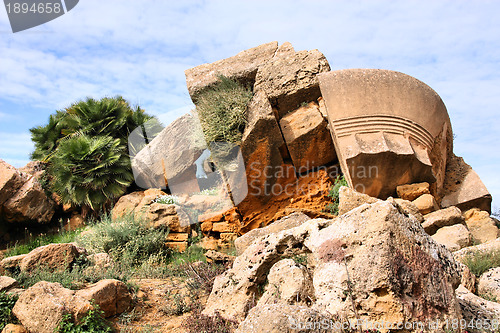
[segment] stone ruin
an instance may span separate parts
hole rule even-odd
[[[239,53],[232,57],[185,70],[188,91],[195,105],[200,95],[216,83],[220,74],[252,88],[253,97],[247,108],[247,122],[239,149],[244,163],[243,181],[248,190],[234,208],[208,212],[199,216],[208,249],[224,246],[222,239],[232,239],[250,230],[264,226],[293,212],[299,211],[314,218],[329,215],[321,212],[328,201],[328,191],[337,174],[343,174],[351,187],[360,192],[382,199],[396,195],[396,189],[399,185],[427,182],[436,205],[443,207],[456,206],[464,211],[475,207],[491,212],[491,196],[477,174],[462,159],[453,155],[453,137],[451,124],[445,105],[437,93],[424,83],[408,75],[390,70],[370,69],[352,69],[332,71],[326,57],[320,51],[295,51],[290,43],[271,42]],[[190,135],[197,119],[188,113],[168,126],[133,159],[133,167],[138,185],[147,188],[161,188],[166,190],[175,185],[189,194],[198,193],[201,189],[197,180],[195,164],[202,152],[193,142]],[[214,171],[204,166],[207,173]]]

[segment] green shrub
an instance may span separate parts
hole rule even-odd
[[[177,204],[179,199],[178,198],[177,196],[171,195],[164,195],[159,197],[154,201],[154,202],[162,204]]]
[[[463,262],[470,270],[473,274],[479,277],[485,272],[490,269],[496,267],[500,267],[500,250],[494,250],[492,251],[475,251],[466,255],[463,260]]]
[[[206,141],[209,146],[213,143],[219,142],[239,144],[246,124],[246,112],[247,106],[252,98],[252,92],[239,83],[223,76],[219,76],[219,81],[211,88],[204,91],[198,96],[197,105],[197,110],[204,136]]]
[[[15,318],[12,313],[12,310],[17,300],[17,296],[10,295],[4,292],[0,292],[0,330],[2,330],[6,325],[15,321]]]
[[[339,198],[339,193],[340,187],[344,186],[348,186],[348,184],[344,176],[337,176],[334,182],[334,183],[330,189],[328,196],[332,199],[332,203],[327,204],[325,208],[326,211],[336,215],[338,214]]]
[[[112,328],[109,325],[104,318],[104,315],[97,305],[93,304],[94,308],[90,310],[82,319],[78,324],[73,321],[71,314],[67,314],[63,316],[63,320],[61,321],[56,329],[56,333],[96,333],[113,332]]]

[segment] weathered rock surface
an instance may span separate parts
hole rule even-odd
[[[476,293],[476,290],[477,278],[470,270],[467,266],[459,262],[458,262],[461,269],[461,273],[462,277],[461,278],[461,285],[473,293]]]
[[[351,309],[353,301],[360,319],[394,321],[410,321],[461,318],[454,292],[461,280],[460,268],[449,251],[435,243],[425,232],[416,218],[400,213],[398,207],[389,202],[378,202],[371,204],[365,204],[333,220],[315,219],[306,222],[297,227],[268,235],[256,240],[235,261],[232,268],[217,278],[203,314],[211,315],[218,311],[223,317],[243,321],[256,296],[259,286],[265,282],[272,266],[282,259],[296,255],[308,253],[314,263],[307,268],[312,271],[315,299],[311,308],[321,313],[335,315],[342,314],[350,318],[356,317]]]
[[[74,291],[65,288],[60,284],[41,281],[29,288],[20,296],[13,309],[13,314],[18,318],[21,323],[29,332],[46,333],[53,333],[65,314],[71,314],[75,320],[80,320],[91,308],[90,303],[81,297],[75,295]]]
[[[47,269],[53,271],[61,271],[70,269],[75,261],[80,255],[79,249],[72,243],[61,243],[59,244],[51,244],[37,248],[28,253],[19,263],[20,270],[24,272],[32,272],[38,269]]]
[[[486,211],[482,211],[476,208],[469,210],[464,213],[465,222],[472,235],[473,239],[480,243],[484,243],[489,241],[494,240],[500,236],[500,231],[496,225],[495,221],[491,218],[489,213]]]
[[[463,318],[468,323],[477,323],[480,321],[484,323],[487,321],[491,324],[493,320],[498,320],[500,316],[500,304],[495,302],[488,301],[472,293],[461,285],[456,291],[457,298],[459,302]],[[476,327],[480,329],[470,330],[473,332],[485,332],[480,327]]]
[[[452,148],[452,135],[450,121],[444,104],[436,92],[420,81],[402,73],[387,70],[365,69],[349,69],[323,73],[318,75],[322,95],[325,101],[330,125],[339,160],[349,185],[358,191],[384,199],[395,194],[397,186],[401,185],[421,182],[436,183],[435,194],[439,194],[443,188],[447,158]]]
[[[281,304],[267,304],[265,305],[259,305],[251,309],[247,317],[238,327],[235,333],[261,333],[265,332],[274,333],[281,333],[316,332],[320,333],[333,331],[329,328],[323,329],[312,326],[315,323],[320,323],[325,320],[329,321],[332,318],[318,311],[305,306]]]
[[[214,62],[215,63],[205,64],[186,70],[185,72],[187,87],[191,97],[195,102],[197,96],[206,89],[214,85],[218,80],[218,75],[223,75],[227,77],[238,81],[245,85],[253,85],[258,68],[271,59],[276,53],[278,46],[278,42],[271,42],[241,52],[232,57]],[[281,48],[281,52],[285,52],[285,48]],[[287,47],[292,46],[283,44]]]
[[[320,113],[318,105],[315,101],[310,103],[297,109],[285,115],[279,122],[283,136],[292,160],[293,164],[299,173],[304,173],[314,168],[333,162],[336,158],[335,148],[333,144],[327,122]]]
[[[500,303],[500,267],[492,268],[481,275],[478,282],[478,294],[484,297],[492,300],[496,300],[497,303]]]
[[[3,292],[8,290],[17,286],[17,281],[14,279],[10,277],[6,276],[0,276],[0,292]]]
[[[298,226],[302,224],[310,219],[307,215],[300,213],[294,213],[290,215],[280,219],[265,227],[261,228],[254,229],[248,232],[235,240],[235,246],[237,253],[241,254],[254,242],[258,239],[265,236],[275,234],[284,230],[290,229]]]
[[[82,290],[76,291],[75,295],[80,297],[90,302],[94,302],[104,313],[104,317],[110,317],[125,311],[130,307],[132,299],[131,295],[126,285],[121,281],[110,279],[104,279]]]
[[[24,180],[22,176],[18,170],[4,161],[0,159],[0,207],[6,201],[10,198],[20,189],[24,182]]]
[[[472,255],[474,255],[477,253],[485,253],[497,251],[500,251],[500,238],[497,238],[497,239],[481,244],[464,248],[458,251],[453,253],[454,256],[456,260],[461,262],[463,263],[465,257]]]
[[[21,172],[0,159],[0,212],[4,220],[11,223],[20,222],[29,222],[46,223],[50,222],[55,212],[56,205],[54,201],[46,195],[38,179],[40,172],[32,174]]]
[[[125,216],[129,214],[133,214],[136,208],[141,202],[145,195],[143,191],[138,191],[122,196],[113,207],[111,214],[112,219],[115,220],[121,217]]]
[[[466,226],[462,224],[455,224],[457,225],[447,226],[439,229],[432,237],[436,242],[443,245],[451,251],[454,252],[471,245],[472,240],[471,235]]]
[[[297,263],[291,259],[282,259],[272,266],[267,277],[268,282],[264,292],[256,305],[272,304],[279,303],[304,305],[312,303],[314,299],[314,290],[312,278],[305,266]]]
[[[28,333],[22,325],[11,324],[7,324],[4,328],[1,333]]]
[[[257,197],[264,198],[271,196],[269,189],[276,183],[275,171],[283,165],[283,160],[280,151],[285,145],[282,135],[272,109],[265,92],[261,90],[256,92],[248,107],[247,115],[248,123],[243,134],[241,146],[241,151],[245,159],[246,171],[249,199]]]
[[[348,187],[344,186],[339,189],[339,201],[338,212],[339,210],[338,216],[342,215],[366,203],[370,204],[379,201],[379,199],[370,196],[356,191]]]
[[[277,107],[279,118],[288,112],[298,108],[302,102],[309,102],[317,100],[321,95],[317,78],[317,74],[330,71],[330,67],[327,60],[322,53],[317,50],[310,51],[301,51],[293,53],[289,52],[278,55],[274,57],[260,66],[255,79],[255,90],[264,90],[268,95],[272,105]]]
[[[439,210],[439,207],[433,195],[429,194],[423,194],[416,199],[412,201],[422,214],[425,215],[437,210]]]
[[[444,185],[444,195],[440,205],[443,207],[455,206],[464,211],[474,208],[491,212],[491,205],[492,199],[491,195],[478,175],[463,159],[452,154],[452,155],[449,159],[446,171],[446,177]]]
[[[196,180],[196,167],[194,163],[203,151],[194,144],[194,138],[193,131],[196,127],[196,119],[190,114],[185,114],[166,127],[145,147],[132,159],[132,168],[137,186],[144,188],[160,188],[165,189],[167,185],[173,193],[190,193],[199,192],[199,188]]]
[[[397,204],[397,206],[400,211],[401,212],[406,215],[412,215],[419,223],[423,223],[424,222],[424,218],[417,207],[410,201],[405,200],[400,198],[396,198],[392,200]],[[388,198],[387,201],[392,202],[391,198]]]
[[[424,216],[425,221],[422,225],[425,231],[430,235],[435,234],[438,229],[443,227],[450,226],[457,224],[464,224],[465,222],[460,210],[456,207],[453,206],[448,208],[439,210],[428,214]]]
[[[422,183],[408,184],[396,186],[396,190],[399,197],[405,200],[412,201],[424,194],[430,194],[430,187],[429,183],[425,182]]]

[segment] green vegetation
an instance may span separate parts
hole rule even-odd
[[[30,129],[35,148],[31,156],[35,160],[39,160],[47,163],[47,171],[46,188],[60,196],[63,203],[70,203],[83,208],[84,216],[88,212],[92,212],[95,216],[109,207],[112,201],[125,193],[126,189],[133,181],[133,176],[128,155],[128,135],[136,128],[148,122],[152,128],[157,122],[154,118],[146,114],[138,107],[133,108],[121,96],[111,98],[104,98],[97,100],[90,98],[73,104],[69,107],[50,116],[48,124]],[[136,152],[141,147],[132,147]]]
[[[344,186],[348,186],[348,184],[344,176],[337,176],[332,186],[328,195],[332,200],[332,203],[327,204],[325,208],[326,211],[333,214],[337,215],[338,213],[339,199],[339,193],[340,187]]]
[[[12,247],[8,248],[4,254],[6,258],[7,257],[28,253],[38,247],[54,243],[69,243],[75,241],[76,238],[80,231],[66,231],[62,230],[61,232],[54,234],[46,234],[35,237],[34,238],[31,234],[27,235],[25,241],[22,243],[17,243]]]
[[[496,267],[500,267],[500,250],[494,250],[492,251],[475,251],[468,254],[464,258],[463,262],[470,270],[473,274],[479,277],[485,272],[490,269]]]
[[[252,92],[239,83],[223,76],[219,76],[219,80],[217,84],[203,92],[198,98],[197,105],[197,110],[202,128],[206,141],[210,147],[212,143],[221,142],[238,144],[241,140],[242,134],[246,124],[246,112],[247,106],[252,98]]]
[[[201,332],[208,333],[228,333],[232,332],[236,329],[238,325],[236,322],[222,318],[217,311],[214,316],[208,316],[202,314],[203,307],[199,302],[193,309],[190,315],[183,321],[182,326],[187,332],[192,333],[197,333]]]
[[[12,323],[16,320],[15,319],[12,313],[12,310],[17,300],[17,296],[10,295],[4,292],[0,292],[0,330],[4,330],[3,329],[7,324]]]
[[[89,310],[89,311],[82,319],[78,324],[73,321],[71,314],[67,314],[63,316],[63,320],[59,324],[56,330],[56,333],[89,333],[114,332],[110,326],[106,321],[102,312],[97,305],[93,304],[94,309]]]

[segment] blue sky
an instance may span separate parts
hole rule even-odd
[[[32,149],[28,128],[46,123],[49,114],[87,96],[99,97],[119,94],[153,114],[160,115],[166,121],[174,119],[192,107],[185,83],[184,70],[194,66],[232,56],[238,52],[270,41],[291,42],[296,50],[318,49],[325,54],[333,70],[348,68],[380,68],[400,71],[413,76],[428,84],[440,94],[450,114],[455,135],[455,152],[475,168],[494,197],[500,195],[499,113],[500,97],[500,2],[495,1],[265,1],[193,1],[82,0],[72,11],[46,24],[15,34],[11,32],[5,9],[0,7],[0,158],[16,166],[23,166],[28,160]]]

